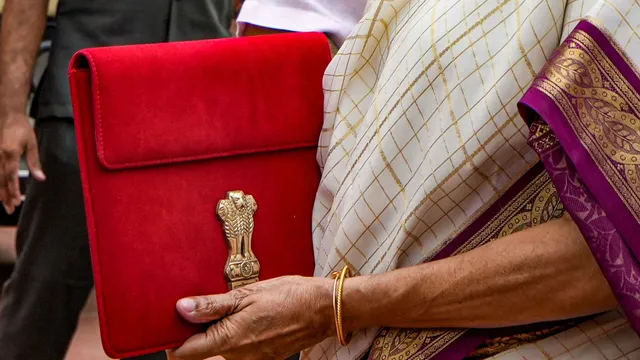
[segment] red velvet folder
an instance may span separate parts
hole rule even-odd
[[[130,357],[175,347],[203,328],[183,321],[175,310],[175,302],[182,297],[227,292],[228,287],[224,274],[228,251],[221,220],[215,212],[218,201],[225,199],[228,191],[241,190],[253,196],[257,204],[252,248],[260,263],[260,280],[286,275],[313,275],[313,261],[311,215],[320,174],[316,159],[317,143],[323,120],[322,76],[331,56],[326,37],[316,32],[243,38],[88,49],[77,53],[70,64],[70,79],[78,142],[79,156],[103,346],[110,357]]]

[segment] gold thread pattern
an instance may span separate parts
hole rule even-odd
[[[542,330],[524,333],[506,337],[497,337],[489,340],[473,352],[473,353],[466,357],[467,360],[474,360],[485,359],[497,355],[526,343],[533,343],[540,340],[560,333],[580,324],[581,320],[577,320],[573,321],[570,321]]]
[[[454,255],[474,249],[498,238],[562,217],[564,213],[564,208],[554,187],[549,176],[545,171],[538,175],[526,186],[505,206],[486,223],[482,228],[454,253]],[[458,329],[394,329],[386,328],[381,330],[374,342],[369,356],[369,360],[388,360],[429,359],[464,334],[466,330]],[[568,329],[570,325],[561,324],[549,329],[539,331],[535,333],[521,334],[514,337],[492,339],[482,350],[483,354],[494,353],[493,349],[501,351],[543,338],[556,328]]]
[[[532,86],[548,95],[562,111],[584,147],[595,161],[611,185],[625,203],[632,214],[640,221],[640,117],[640,96],[620,72],[590,35],[583,31],[575,31],[559,49],[554,58],[545,67]]]

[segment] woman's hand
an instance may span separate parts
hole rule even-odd
[[[221,354],[226,360],[283,359],[315,344],[335,334],[333,307],[333,280],[322,278],[307,278],[290,276],[256,283],[224,294],[181,299],[177,304],[177,310],[187,320],[194,323],[205,323],[215,321],[204,333],[193,336],[177,349],[168,352],[170,357],[187,360],[203,359]]]

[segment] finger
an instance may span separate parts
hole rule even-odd
[[[213,358],[207,355],[202,355],[191,357],[180,357],[176,356],[174,350],[167,350],[166,353],[167,360],[224,360],[226,359],[220,357],[216,358]]]
[[[22,202],[22,195],[20,191],[20,185],[18,173],[16,172],[15,176],[14,176],[9,184],[9,190],[10,188],[13,195],[11,200],[13,205],[15,209],[16,208],[20,206]]]
[[[12,201],[13,200],[8,199],[4,201],[3,202],[3,206],[5,210],[5,211],[8,215],[12,215],[15,211],[15,206],[13,206]]]
[[[0,199],[7,214],[10,214],[9,203],[9,199],[7,195],[6,186],[4,180],[5,179],[4,174],[4,155],[0,150]]]
[[[7,180],[7,187],[10,198],[11,204],[12,206],[17,207],[21,204],[22,200],[22,196],[20,191],[20,187],[18,169],[12,172],[10,176]]]
[[[12,212],[7,204],[9,203],[7,200],[7,194],[6,189],[2,188],[0,188],[0,203],[1,201],[6,213],[10,215]]]
[[[5,169],[4,173],[5,179],[5,183],[7,191],[7,204],[15,207],[19,205],[21,201],[21,197],[19,185],[18,171],[19,167],[19,157],[13,153],[5,157],[5,161],[4,165]]]
[[[14,196],[11,189],[9,188],[10,184],[11,174],[13,165],[12,165],[14,157],[9,151],[4,151],[2,154],[2,163],[0,167],[1,171],[0,178],[0,189],[2,189],[3,197],[3,205],[7,213],[12,215],[15,210],[14,200]]]
[[[194,323],[205,323],[220,319],[232,313],[233,313],[236,303],[233,297],[227,293],[226,294],[192,297],[180,299],[176,304],[176,308],[182,317],[188,321]]]
[[[47,178],[44,173],[40,162],[38,149],[36,136],[33,132],[29,137],[26,147],[25,151],[26,155],[26,159],[28,167],[31,173],[34,178],[39,181],[43,181]]]
[[[184,360],[175,356],[173,350],[167,350],[166,353],[167,360]]]
[[[196,359],[203,359],[214,356],[221,355],[228,347],[228,336],[225,336],[222,325],[219,323],[213,325],[204,333],[197,334],[191,337],[180,347],[172,351],[172,355],[177,358],[185,360]]]

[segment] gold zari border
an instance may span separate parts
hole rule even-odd
[[[612,188],[637,220],[640,221],[640,117],[640,96],[598,45],[596,41],[584,31],[575,31],[567,42],[562,45],[554,59],[546,65],[539,78],[535,80],[532,86],[552,99],[565,116],[581,143],[602,172]]]

